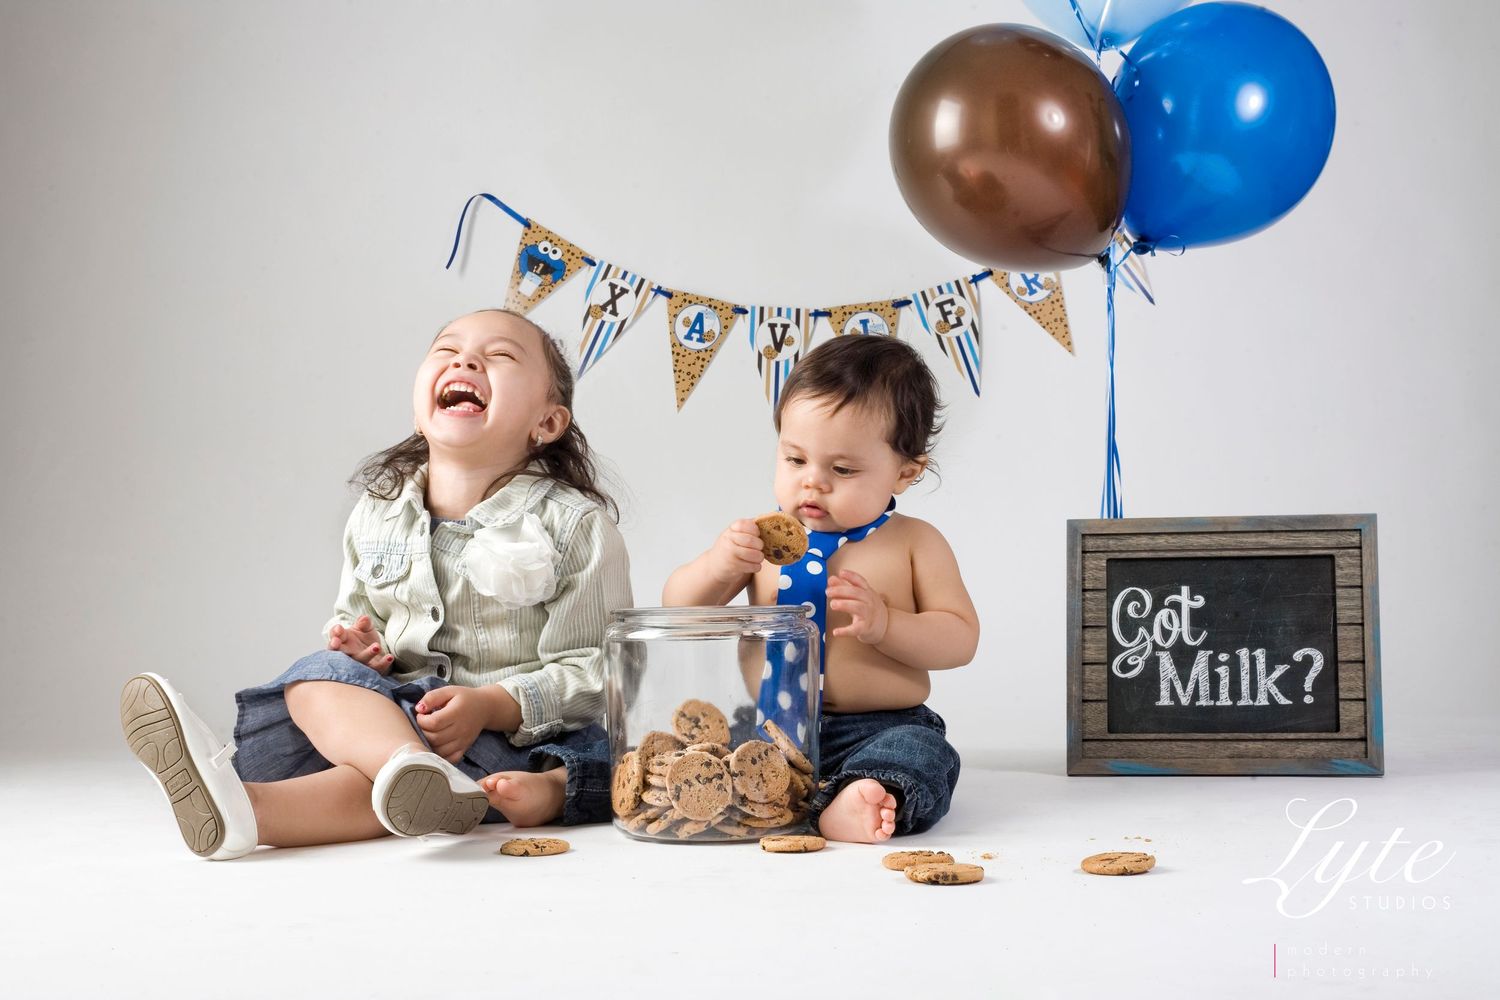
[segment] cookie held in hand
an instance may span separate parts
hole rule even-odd
[[[773,564],[783,566],[796,563],[806,554],[808,546],[807,536],[801,524],[794,518],[783,512],[761,515],[755,519],[763,545],[765,560]]]

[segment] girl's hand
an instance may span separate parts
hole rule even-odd
[[[845,569],[827,581],[827,606],[830,612],[837,611],[848,613],[852,619],[851,623],[834,630],[832,634],[838,636],[852,636],[869,645],[878,645],[885,637],[889,622],[889,612],[884,599],[858,574]]]
[[[342,652],[383,675],[388,673],[394,663],[394,656],[383,651],[379,643],[379,637],[368,615],[360,615],[351,626],[336,624],[330,629],[327,649]]]
[[[451,685],[428,692],[416,706],[417,723],[434,752],[450,762],[457,762],[475,741],[489,716],[490,708],[479,690]]]
[[[707,554],[707,568],[711,576],[716,582],[727,585],[743,581],[744,575],[758,573],[764,560],[763,544],[756,522],[751,519],[740,519],[729,525],[717,539]]]

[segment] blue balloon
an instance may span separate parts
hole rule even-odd
[[[1335,101],[1331,78],[1316,48],[1294,25],[1267,9],[1243,3],[1211,2],[1185,8],[1151,27],[1131,49],[1115,83],[1132,137],[1132,181],[1124,216],[1126,227],[1139,239],[1164,249],[1215,245],[1252,235],[1281,218],[1303,198],[1322,171],[1331,147],[1335,125]]]
[[[1051,30],[1089,51],[1118,48],[1141,35],[1150,26],[1185,5],[1189,0],[1076,0],[1076,12],[1074,8],[1075,0],[1026,0],[1026,6]]]

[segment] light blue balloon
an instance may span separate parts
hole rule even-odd
[[[1330,152],[1335,128],[1335,100],[1331,78],[1317,49],[1294,25],[1265,8],[1237,2],[1210,2],[1187,7],[1151,27],[1131,49],[1115,83],[1132,138],[1132,177],[1124,217],[1127,229],[1138,239],[1166,250],[1213,245],[1250,236],[1281,218],[1301,200],[1316,181]]]
[[[1153,24],[1186,5],[1190,0],[1076,0],[1077,13],[1071,0],[1026,0],[1026,5],[1048,28],[1087,50],[1119,48],[1139,36]],[[1089,30],[1087,35],[1079,19],[1080,13]]]

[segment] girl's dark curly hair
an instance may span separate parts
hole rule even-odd
[[[499,477],[491,487],[524,470],[525,466],[537,462],[541,467],[540,475],[570,487],[596,502],[618,521],[618,505],[599,485],[600,474],[593,452],[576,420],[570,419],[566,430],[559,438],[541,446],[532,447],[523,466]],[[429,458],[429,446],[426,438],[415,432],[406,439],[366,459],[349,481],[375,497],[392,500],[399,496],[404,484]],[[559,342],[527,317],[507,309],[486,309],[478,311],[502,313],[528,324],[537,331],[552,378],[550,399],[572,412],[575,378]]]

